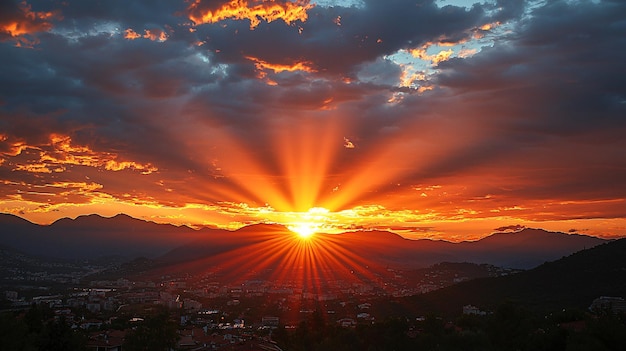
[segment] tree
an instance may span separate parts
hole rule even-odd
[[[529,335],[533,334],[537,329],[538,323],[534,320],[534,316],[528,310],[523,307],[510,302],[506,302],[499,307],[491,319],[487,328],[490,339],[496,349],[501,350],[521,350],[525,349],[529,339]]]
[[[29,332],[28,327],[22,318],[19,319],[10,312],[0,313],[0,346],[2,346],[2,350],[10,351],[19,350],[36,350],[33,338],[28,337]]]
[[[49,309],[37,306],[33,306],[30,310],[23,314],[16,315],[9,312],[0,314],[0,348],[4,351],[26,351],[45,350],[49,351],[64,350],[84,350],[86,343],[85,335],[78,331],[73,331],[63,318],[56,320],[49,318],[51,314]]]
[[[169,315],[165,311],[154,316],[146,318],[143,322],[126,335],[125,341],[123,347],[124,351],[168,351],[175,348],[178,340],[177,327],[175,323],[169,319]]]
[[[49,351],[56,351],[75,350],[77,351],[86,349],[86,339],[84,335],[73,330],[66,322],[64,318],[59,319],[61,320],[51,322],[46,325],[47,332],[42,336],[42,349]]]

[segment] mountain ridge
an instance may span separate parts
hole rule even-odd
[[[29,254],[46,257],[79,259],[99,257],[113,255],[122,255],[130,258],[140,256],[154,256],[166,252],[180,243],[189,241],[196,237],[199,232],[188,227],[179,227],[167,224],[159,224],[138,219],[123,214],[119,214],[113,217],[105,217],[95,214],[79,216],[75,219],[63,218],[47,225],[41,225],[33,223],[15,215],[3,214],[0,218],[0,243]]]
[[[532,269],[512,275],[492,278],[482,278],[462,283],[422,295],[413,296],[406,299],[407,305],[413,306],[422,312],[443,312],[457,315],[463,306],[470,304],[486,310],[494,310],[501,304],[509,302],[544,311],[567,308],[586,309],[594,299],[603,296],[611,296],[626,297],[626,282],[623,278],[626,268],[626,263],[623,259],[626,255],[626,237],[604,243],[569,255],[554,261],[545,263]]]
[[[130,257],[147,256],[171,263],[189,261],[249,247],[262,251],[267,249],[262,244],[288,235],[295,237],[286,227],[279,224],[259,224],[242,227],[234,231],[209,228],[194,229],[187,226],[177,226],[170,224],[160,224],[121,214],[111,217],[105,217],[95,214],[80,216],[74,219],[62,218],[49,225],[39,225],[12,214],[1,214],[0,219],[0,243],[25,252],[46,256],[70,258],[87,258],[91,256],[122,255]],[[390,231],[376,231],[348,232],[340,234],[315,234],[314,239],[339,250],[388,265],[406,268],[418,268],[445,261],[484,263],[507,267],[527,269],[575,252],[607,241],[602,239],[585,235],[550,232],[540,229],[526,228],[520,231],[511,233],[495,233],[476,241],[451,242],[443,240],[419,239],[408,239]]]

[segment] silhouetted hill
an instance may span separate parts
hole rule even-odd
[[[75,219],[63,218],[49,225],[37,225],[15,216],[3,214],[0,217],[0,243],[26,253],[48,257],[71,258],[95,258],[103,256],[118,255],[130,257],[145,256],[152,257],[160,255],[177,246],[195,239],[199,232],[190,228],[143,221],[124,215],[119,215],[109,218],[94,215],[80,216]]]
[[[496,233],[475,242],[468,242],[460,243],[460,250],[468,261],[478,263],[484,262],[500,266],[519,268],[530,268],[535,267],[542,263],[554,260],[578,251],[593,247],[606,241],[593,237],[576,234],[568,234],[556,232],[551,232],[540,229],[527,228],[518,232],[510,233]]]
[[[0,223],[3,227],[18,226],[22,225],[25,226],[31,225],[36,226],[36,225],[18,216],[13,215],[4,213],[0,213]]]
[[[409,298],[404,302],[418,310],[436,312],[459,313],[464,305],[471,304],[487,310],[493,310],[501,304],[508,301],[539,310],[550,310],[566,308],[587,308],[596,297],[603,296],[613,296],[626,297],[626,239],[620,239],[587,249],[555,261],[543,264],[534,269],[503,277],[479,279],[462,283],[430,293]]]
[[[160,257],[159,261],[163,263],[176,263],[204,259],[227,252],[251,246],[278,236],[283,236],[287,234],[291,234],[285,227],[277,225],[256,224],[256,225],[247,226],[235,231],[221,230],[215,229],[211,230],[207,229],[201,231],[200,235],[194,240],[184,245],[174,248]]]

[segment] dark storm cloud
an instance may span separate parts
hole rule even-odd
[[[576,3],[555,1],[533,10],[512,28],[511,32],[496,40],[494,45],[469,58],[455,58],[438,65],[442,72],[435,76],[436,90],[420,95],[405,96],[404,101],[392,107],[371,95],[367,101],[360,101],[351,114],[356,116],[361,110],[361,123],[351,136],[360,141],[360,152],[374,154],[374,150],[399,138],[425,141],[439,157],[426,161],[412,162],[397,155],[397,163],[413,169],[378,189],[377,193],[361,194],[365,198],[375,198],[382,192],[394,193],[398,183],[405,185],[436,182],[462,174],[483,178],[486,183],[467,190],[467,195],[483,196],[487,194],[516,201],[538,199],[594,200],[626,197],[625,179],[626,141],[623,137],[626,127],[626,67],[621,63],[626,61],[626,28],[623,21],[626,3]],[[605,213],[610,213],[609,217],[621,217],[625,212],[607,207]],[[394,131],[385,137],[383,130]],[[488,179],[500,179],[489,185]]]
[[[487,3],[482,6],[491,11],[496,11],[496,15],[494,17],[494,21],[504,22],[521,17],[527,5],[527,1],[521,0],[497,0],[492,4]]]
[[[391,54],[402,48],[413,48],[430,41],[448,38],[462,39],[469,36],[468,30],[492,21],[481,6],[477,5],[468,10],[458,7],[448,6],[442,9],[437,6],[434,1],[397,1],[366,1],[364,7],[352,7],[348,8],[336,7],[328,8],[316,7],[310,10],[307,21],[290,26],[278,21],[270,23],[261,23],[255,30],[250,30],[247,21],[226,20],[222,25],[202,25],[198,27],[198,35],[200,39],[207,38],[208,48],[220,50],[216,57],[220,62],[235,63],[246,62],[245,56],[250,56],[270,62],[287,64],[301,60],[309,60],[321,75],[348,76],[353,75],[357,66],[365,62],[372,62],[384,55]],[[336,24],[339,17],[341,25]]]
[[[494,114],[504,117],[517,128],[529,131],[540,131],[557,134],[585,132],[589,129],[623,126],[626,121],[623,117],[626,112],[626,83],[623,78],[626,74],[626,67],[620,63],[626,61],[626,27],[622,24],[626,9],[626,4],[604,4],[600,6],[590,2],[575,3],[554,1],[534,10],[531,18],[521,22],[514,35],[506,42],[485,50],[480,55],[466,60],[454,59],[439,65],[446,72],[439,76],[439,83],[450,88],[471,92],[493,107]]]
[[[130,27],[138,31],[157,27],[174,26],[181,21],[180,13],[185,9],[186,5],[185,1],[151,0],[104,0],[84,1],[80,0],[58,1],[49,1],[41,0],[32,2],[39,6],[54,6],[62,11],[66,20],[58,24],[60,28],[80,31],[89,28],[98,23],[118,23],[123,26],[122,30]]]
[[[54,22],[53,31],[39,37],[43,39],[34,50],[19,50],[6,46],[0,47],[3,57],[3,64],[0,74],[6,84],[2,84],[0,91],[8,118],[16,118],[14,111],[23,110],[42,116],[53,116],[58,129],[73,133],[82,128],[97,129],[98,141],[105,142],[137,143],[135,150],[143,148],[145,138],[137,138],[138,134],[152,134],[156,130],[146,131],[152,125],[143,123],[147,119],[161,119],[164,114],[176,112],[169,108],[163,109],[159,99],[183,95],[198,84],[207,84],[214,80],[210,72],[190,48],[187,42],[169,41],[165,43],[155,42],[142,38],[136,41],[124,40],[121,35],[126,27],[133,28],[140,33],[155,26],[174,28],[182,18],[175,14],[185,8],[185,3],[143,1],[100,1],[94,2],[73,1],[69,2],[33,2],[34,9],[46,8],[63,12],[64,19]],[[110,23],[115,24],[101,32],[96,31],[95,27]],[[105,31],[116,29],[118,34]],[[161,140],[165,136],[154,136]],[[11,121],[5,125],[15,125]]]
[[[0,75],[5,83],[0,88],[5,111],[4,127],[23,137],[39,132],[44,139],[51,132],[72,134],[79,142],[91,144],[101,143],[100,147],[111,147],[118,149],[124,146],[133,152],[143,153],[148,156],[168,143],[151,144],[146,141],[153,139],[168,140],[167,129],[156,128],[154,122],[176,116],[176,110],[165,99],[182,95],[195,86],[210,83],[215,79],[202,60],[183,42],[156,42],[145,39],[132,41],[106,34],[84,35],[71,39],[61,34],[49,33],[41,36],[43,40],[35,50],[21,50],[6,46],[0,48],[3,53],[3,65],[0,69]],[[21,128],[24,114],[32,114],[31,122],[35,119],[46,119],[48,123],[39,123],[41,128]],[[162,122],[161,127],[172,122]]]
[[[309,21],[300,24],[304,31],[299,35],[297,26],[288,26],[281,22],[264,23],[250,31],[248,22],[228,20],[214,25],[200,25],[193,35],[184,24],[189,22],[184,16],[186,3],[140,1],[129,3],[122,1],[103,1],[93,2],[73,1],[64,3],[33,2],[34,7],[62,11],[64,20],[55,22],[55,34],[48,33],[36,52],[17,52],[7,47],[7,63],[3,75],[10,84],[4,86],[2,94],[9,110],[26,105],[32,113],[49,114],[56,113],[64,124],[77,121],[101,128],[101,132],[116,131],[111,137],[120,139],[120,132],[135,135],[142,126],[137,122],[148,117],[136,115],[138,111],[147,112],[140,99],[155,99],[186,95],[194,87],[210,85],[218,79],[216,69],[220,63],[228,63],[230,67],[222,68],[223,85],[205,88],[194,98],[203,99],[223,116],[228,116],[227,124],[257,116],[254,111],[273,101],[284,105],[303,106],[312,109],[321,107],[332,98],[333,103],[356,99],[371,91],[371,87],[346,87],[336,82],[299,84],[305,79],[293,74],[283,74],[277,78],[281,84],[293,84],[293,90],[269,89],[261,84],[227,85],[234,79],[252,80],[258,75],[248,55],[272,63],[290,63],[309,60],[317,71],[313,75],[345,76],[354,74],[355,67],[401,48],[443,36],[454,36],[484,21],[484,11],[477,5],[469,11],[453,7],[439,8],[429,1],[417,4],[407,1],[395,1],[383,5],[372,0],[363,8],[316,8],[309,12]],[[130,27],[142,36],[144,30],[154,27],[165,28],[170,37],[165,43],[152,42],[142,38],[132,41],[122,39],[121,32]],[[114,23],[119,34],[105,33],[86,35],[98,25]],[[196,51],[208,60],[203,68],[189,63]],[[189,47],[197,40],[206,40],[206,44],[199,48]],[[342,26],[337,26],[332,20],[342,15]],[[244,96],[231,104],[226,101],[234,96]],[[397,67],[388,67],[392,71],[397,74]],[[247,116],[240,111],[251,111]]]
[[[623,21],[626,10],[626,3],[563,2],[553,1],[532,11],[531,16],[520,22],[505,42],[499,42],[471,58],[449,60],[438,65],[443,71],[436,80],[444,87],[462,95],[459,105],[440,109],[440,113],[457,116],[460,121],[473,119],[493,133],[486,138],[506,141],[505,158],[493,163],[514,170],[534,184],[514,191],[516,197],[609,198],[615,196],[626,196],[624,163],[626,144],[622,136],[626,126],[626,67],[621,63],[626,61],[626,28]],[[468,159],[469,164],[481,165],[491,160],[495,153],[501,153],[502,148],[496,147],[478,152]],[[451,158],[451,166],[468,164]]]

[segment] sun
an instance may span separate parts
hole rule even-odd
[[[295,223],[292,225],[288,225],[288,229],[298,235],[299,238],[304,239],[308,239],[316,233],[319,228],[319,224],[308,222],[301,222],[299,223]]]
[[[310,239],[314,234],[323,230],[328,220],[328,214],[331,212],[327,209],[319,207],[314,207],[305,212],[295,212],[289,213],[290,220],[286,226],[291,231],[297,234],[300,239]]]

